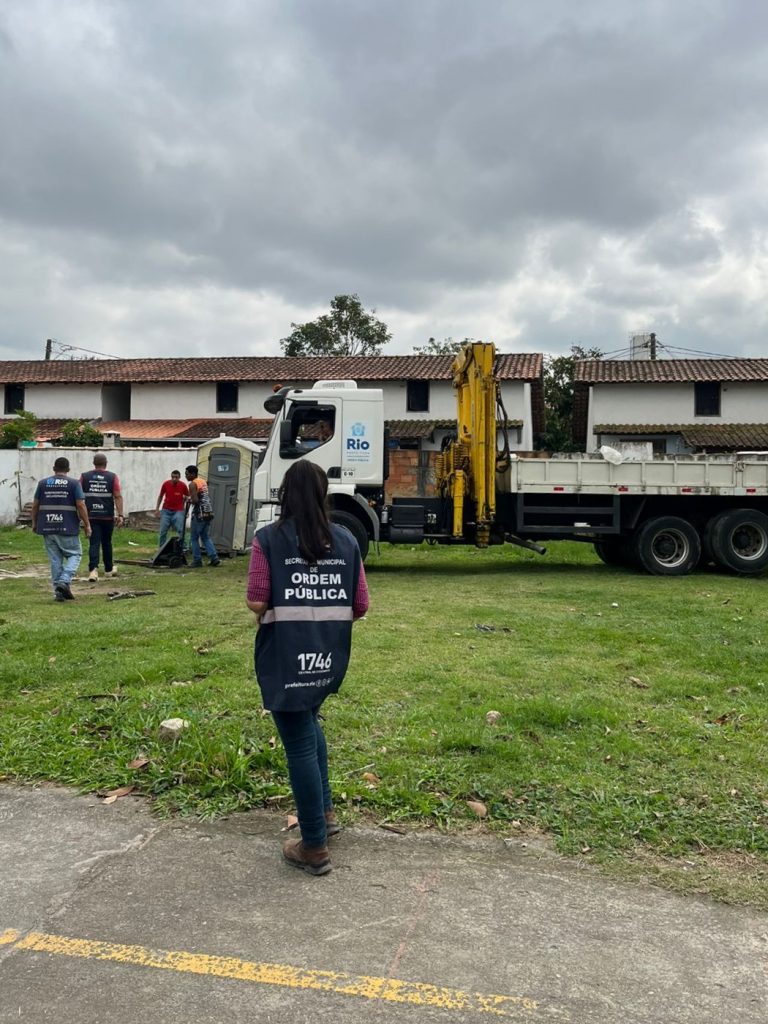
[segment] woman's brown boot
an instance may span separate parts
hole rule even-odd
[[[327,846],[319,847],[306,847],[301,839],[290,841],[283,846],[283,857],[288,863],[313,875],[321,875],[331,871],[332,867]]]
[[[327,836],[329,838],[340,833],[342,827],[333,809],[325,810],[325,817]]]

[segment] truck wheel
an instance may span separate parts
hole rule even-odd
[[[332,510],[331,515],[332,521],[338,525],[346,528],[354,537],[358,545],[360,552],[363,563],[367,556],[369,548],[369,538],[364,526],[354,515],[343,511]]]
[[[701,542],[696,529],[687,521],[679,517],[663,516],[647,521],[641,528],[637,536],[635,548],[640,565],[650,574],[672,576],[685,575],[691,572],[698,564],[701,554]]]
[[[750,509],[738,509],[722,513],[714,518],[707,527],[708,542],[717,565],[721,568],[743,574],[756,574],[768,567],[768,517],[763,513]]]

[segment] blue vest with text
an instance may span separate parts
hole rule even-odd
[[[77,535],[79,531],[79,519],[75,502],[82,492],[78,481],[66,476],[51,476],[38,482],[34,498],[39,504],[36,528],[39,534]]]
[[[280,711],[301,711],[319,706],[328,694],[338,691],[346,672],[350,656],[354,598],[360,573],[361,559],[356,541],[346,529],[332,524],[332,546],[326,557],[311,565],[300,556],[295,526],[289,521],[284,524],[273,524],[257,532],[256,537],[270,565],[271,579],[271,597],[257,634],[255,645],[255,669],[265,708]]]
[[[81,479],[85,501],[90,519],[99,520],[114,520],[114,482],[117,474],[107,470],[93,470],[82,474]]]

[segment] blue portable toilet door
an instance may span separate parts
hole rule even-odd
[[[214,517],[209,534],[218,551],[222,553],[230,552],[236,547],[234,534],[237,508],[241,453],[237,449],[224,447],[211,449],[209,458],[207,483],[214,512]]]

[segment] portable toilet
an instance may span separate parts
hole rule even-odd
[[[214,514],[209,531],[209,535],[219,553],[226,555],[240,554],[250,549],[254,531],[255,517],[253,505],[252,486],[253,479],[263,447],[247,440],[230,437],[222,434],[216,439],[204,443],[198,447],[197,462],[200,474],[207,482]]]

